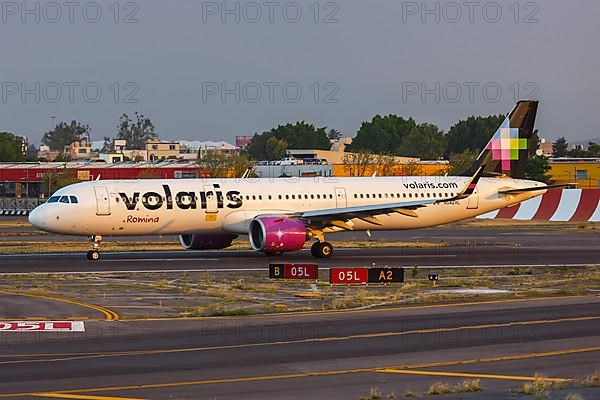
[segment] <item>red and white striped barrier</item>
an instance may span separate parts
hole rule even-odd
[[[479,216],[476,218],[489,219],[538,220],[557,221],[600,221],[600,189],[551,189],[545,194],[516,205],[487,213]]]
[[[47,332],[85,332],[84,321],[0,321],[0,332],[38,332],[42,331]]]

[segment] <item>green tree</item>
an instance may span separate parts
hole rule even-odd
[[[113,151],[114,149],[114,143],[112,139],[113,138],[107,137],[105,135],[102,147],[100,151],[103,153],[108,153]]]
[[[52,130],[47,132],[43,135],[41,143],[48,146],[52,151],[63,151],[65,147],[76,141],[79,141],[87,137],[90,131],[89,125],[84,125],[74,120],[69,123],[61,122]]]
[[[588,156],[591,157],[600,157],[600,144],[590,141],[588,145]]]
[[[535,155],[535,156],[528,158],[526,168],[526,178],[529,179],[542,182],[549,184],[551,183],[551,178],[547,174],[551,168],[548,162],[547,157]]]
[[[568,144],[565,138],[561,137],[557,139],[552,143],[552,144],[553,157],[566,157],[568,154]]]
[[[267,160],[277,160],[282,158],[285,156],[287,148],[288,148],[288,144],[285,140],[281,139],[274,135],[272,135],[266,142],[266,149],[265,147],[266,152]]]
[[[48,173],[44,175],[43,190],[48,196],[52,195],[56,191],[66,186],[79,182],[76,175],[76,171],[65,168],[61,171]]]
[[[26,157],[25,156],[22,151],[22,140],[16,136],[10,133],[6,132],[0,132],[0,162],[24,161]]]
[[[133,120],[127,114],[123,114],[120,119],[118,127],[117,139],[122,139],[127,141],[127,148],[131,149],[142,150],[146,148],[146,142],[150,140],[159,138],[155,131],[155,127],[151,120],[140,113],[135,112]]]
[[[478,154],[489,141],[492,136],[504,120],[506,116],[500,115],[492,115],[487,117],[477,116],[472,116],[458,122],[450,128],[446,136],[447,140],[447,146],[445,155],[448,156],[454,153],[462,153],[467,149],[476,151]]]
[[[400,147],[400,152],[403,156],[416,157],[423,159],[434,160],[438,159],[443,156],[446,146],[446,138],[436,125],[428,123],[424,123],[418,125],[411,129],[410,133],[404,138]]]
[[[332,128],[327,133],[327,135],[328,139],[333,140],[337,140],[341,138],[342,137],[342,133],[341,132],[337,130]]]
[[[466,149],[459,153],[452,153],[449,158],[449,174],[456,176],[461,175],[471,167],[479,155],[479,151],[474,150],[470,149]]]
[[[360,150],[368,150],[375,153],[397,155],[402,155],[402,150],[401,146],[404,138],[417,126],[413,118],[405,119],[396,115],[390,114],[383,117],[379,115],[374,116],[371,121],[362,122],[357,134],[348,150],[354,152]]]
[[[212,178],[238,177],[242,177],[245,172],[253,165],[246,154],[237,154],[229,155],[219,151],[214,150],[204,153],[202,157],[197,160],[198,167],[207,175]]]
[[[246,151],[250,157],[256,160],[272,160],[281,158],[285,153],[285,149],[317,149],[328,150],[331,146],[324,128],[316,128],[313,124],[308,124],[303,121],[299,121],[294,124],[289,123],[285,125],[280,125],[276,128],[261,134],[255,133],[246,149]]]

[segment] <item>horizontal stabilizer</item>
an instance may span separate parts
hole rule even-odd
[[[569,187],[576,187],[576,184],[572,183],[568,183],[566,184],[561,184],[541,186],[532,187],[515,189],[503,190],[499,190],[498,193],[503,194],[516,194],[529,192],[550,189],[554,188]]]

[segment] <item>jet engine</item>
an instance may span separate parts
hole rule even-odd
[[[232,241],[237,237],[237,235],[222,233],[215,234],[187,234],[179,235],[179,240],[182,246],[186,249],[194,250],[215,249],[222,249],[230,246]]]
[[[305,225],[302,221],[281,217],[257,217],[250,222],[249,231],[250,242],[254,250],[261,251],[268,253],[278,253],[301,250],[307,238],[307,233]]]

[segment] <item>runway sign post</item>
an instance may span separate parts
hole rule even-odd
[[[399,267],[375,267],[368,269],[368,283],[377,283],[381,284],[394,283],[400,283],[404,282],[404,269]]]
[[[404,282],[404,272],[403,268],[397,267],[361,267],[357,268],[330,268],[330,284],[379,284],[400,283]]]
[[[318,280],[318,264],[269,264],[269,279],[280,279],[303,280]]]
[[[330,284],[364,284],[368,283],[368,268],[360,267],[362,268],[330,268]]]

